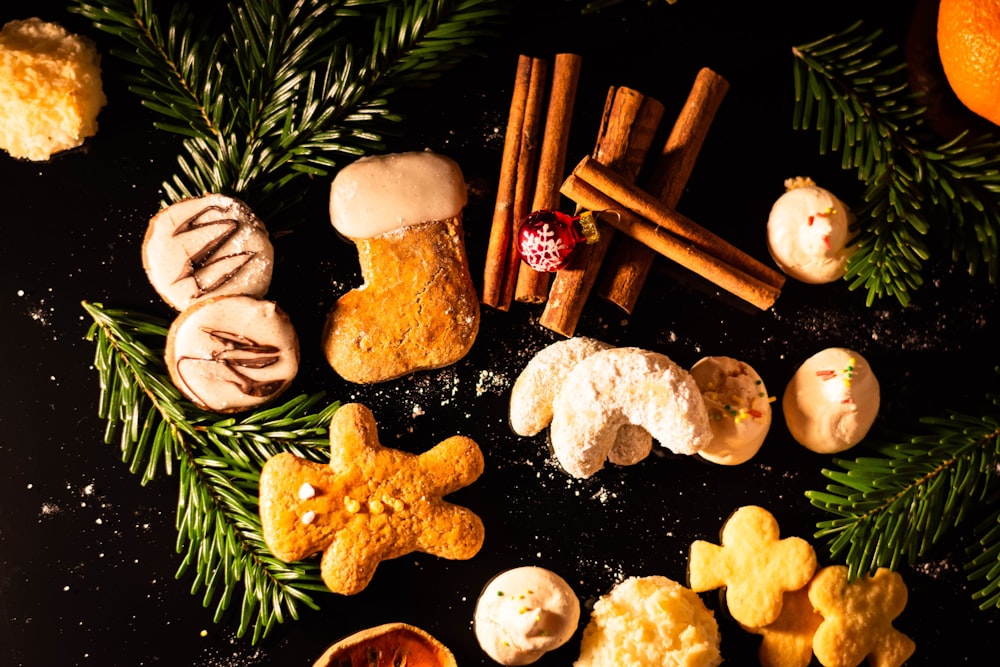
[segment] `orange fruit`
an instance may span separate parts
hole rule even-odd
[[[951,88],[962,103],[972,111],[995,124],[1000,124],[1000,0],[941,0],[938,11],[937,32],[938,50],[945,75]]]

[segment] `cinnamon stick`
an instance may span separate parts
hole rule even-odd
[[[638,216],[651,221],[701,251],[711,255],[765,283],[780,289],[784,282],[784,275],[754,258],[710,231],[679,213],[648,193],[590,157],[585,157],[573,171],[573,175],[584,181],[616,203],[612,208],[620,210],[624,207]]]
[[[662,255],[695,272],[711,282],[763,310],[771,307],[780,294],[780,288],[740,269],[694,245],[689,241],[673,235],[665,229],[621,206],[617,201],[572,173],[562,185],[562,193],[582,206],[597,211],[602,211],[599,216],[620,231]]]
[[[502,301],[504,310],[508,310],[514,297],[522,263],[518,248],[517,237],[519,225],[530,214],[534,194],[540,146],[540,137],[544,120],[545,96],[549,66],[548,62],[539,58],[533,58],[521,134],[520,147],[517,164],[514,203],[512,211],[512,236],[504,276]]]
[[[593,153],[594,159],[616,170],[629,180],[635,180],[646,158],[664,111],[663,105],[658,101],[628,87],[611,87],[607,94],[601,124]],[[568,267],[557,272],[553,280],[548,300],[539,321],[541,325],[568,337],[573,335],[586,302],[590,294],[616,229],[599,219],[600,238],[596,243],[578,247]]]
[[[532,204],[529,211],[544,209],[558,209],[560,202],[559,187],[565,176],[567,151],[572,118],[582,61],[580,55],[565,53],[555,55],[551,88],[546,116]],[[547,299],[550,273],[535,270],[521,261],[516,285],[515,298],[518,302],[542,303]],[[523,217],[515,221],[519,224]]]
[[[730,86],[722,76],[707,68],[703,68],[698,73],[692,88],[655,165],[645,189],[662,200],[669,207],[676,206],[685,187],[716,113]],[[610,250],[598,289],[599,295],[629,313],[633,311],[640,291],[652,265],[655,253],[636,241],[627,237],[619,237]]]
[[[518,59],[510,109],[506,128],[497,193],[485,263],[482,300],[485,305],[505,310],[509,308],[509,302],[503,303],[504,285],[513,237],[513,212],[516,184],[518,159],[533,59],[523,54]]]

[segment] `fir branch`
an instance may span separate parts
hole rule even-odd
[[[822,491],[809,491],[805,494],[811,503],[836,517],[818,522],[816,537],[827,539],[831,558],[845,560],[851,579],[874,572],[878,567],[898,568],[901,564],[913,565],[978,512],[986,512],[991,530],[983,531],[979,554],[970,546],[969,580],[986,580],[975,596],[986,599],[985,605],[1000,606],[1000,503],[997,496],[997,469],[1000,464],[1000,421],[992,417],[974,417],[953,412],[944,418],[923,418],[920,423],[925,432],[894,442],[871,445],[875,455],[850,460],[834,459],[839,469],[822,469],[822,474],[832,482]],[[992,399],[993,407],[1000,405],[999,399]]]
[[[979,553],[975,554],[966,567],[969,579],[974,581],[981,580],[985,581],[981,588],[973,593],[973,599],[981,600],[979,609],[1000,608],[1000,513],[997,513],[982,524],[976,532],[980,536],[976,544],[970,547],[970,554],[975,547],[980,547]],[[1000,504],[1000,498],[992,498],[992,505]]]
[[[423,86],[437,79],[442,72],[457,65],[468,55],[470,48],[477,40],[494,35],[491,26],[497,16],[496,3],[480,0],[462,0],[458,2],[439,0],[410,1],[399,4],[391,4],[377,21],[373,33],[374,38],[366,71],[374,76],[370,79],[378,96],[388,96],[403,87]]]
[[[318,608],[311,593],[325,590],[315,562],[283,563],[271,555],[263,540],[256,499],[260,470],[266,459],[283,450],[317,461],[328,461],[327,425],[339,403],[321,404],[322,394],[297,396],[280,405],[259,410],[240,419],[207,413],[182,398],[163,367],[161,347],[168,328],[163,320],[84,302],[83,307],[94,321],[86,337],[96,343],[94,364],[100,379],[99,417],[106,420],[105,442],[118,442],[124,460],[145,485],[163,471],[169,475],[178,470],[177,552],[182,554],[178,578],[193,567],[192,594],[201,592],[204,606],[215,605],[215,621],[219,620],[241,592],[239,637],[252,629],[253,642],[268,634],[276,622],[298,617],[300,606]]]
[[[154,10],[152,0],[118,1],[98,3],[79,2],[68,8],[90,19],[97,28],[122,40],[124,46],[111,49],[111,54],[136,66],[139,70],[127,79],[131,82],[130,89],[138,95],[143,104],[168,119],[157,124],[161,129],[189,136],[199,136],[220,132],[219,119],[213,117],[209,110],[220,106],[220,102],[229,94],[218,68],[202,67],[202,63],[219,63],[223,47],[222,35],[212,32],[212,21],[198,21],[185,4],[174,4],[165,27]]]
[[[863,32],[859,21],[840,33],[793,48],[795,99],[793,126],[797,129],[815,128],[820,133],[820,153],[840,151],[842,168],[855,170],[864,187],[863,205],[858,208],[856,250],[849,261],[846,278],[851,289],[866,288],[868,306],[880,298],[892,296],[905,306],[923,282],[922,272],[935,244],[950,249],[952,262],[965,261],[971,274],[985,269],[991,285],[1000,277],[1000,248],[996,247],[1000,229],[1000,142],[990,136],[972,138],[964,135],[950,141],[931,144],[921,108],[914,104],[904,73],[905,63],[896,57],[896,46],[878,47],[881,31]]]
[[[124,40],[128,48],[113,51],[141,69],[130,87],[145,105],[167,119],[156,126],[184,136],[178,171],[163,185],[168,202],[213,191],[242,197],[265,219],[301,200],[304,188],[290,190],[289,185],[332,173],[343,161],[383,149],[383,136],[395,132],[401,118],[389,110],[387,97],[401,87],[429,83],[472,51],[472,43],[504,15],[497,0],[251,0],[229,3],[229,31],[223,32],[211,22],[197,22],[185,5],[176,5],[164,30],[151,0],[77,0],[73,9],[94,22],[95,26]],[[218,36],[210,40],[209,24]],[[373,35],[359,44],[359,36]]]
[[[213,191],[240,196],[267,220],[287,203],[299,202],[305,191],[289,187],[337,169],[339,161],[382,148],[382,134],[401,120],[389,111],[386,98],[399,87],[429,82],[469,52],[473,40],[486,34],[483,26],[503,16],[493,0],[251,0],[229,3],[229,31],[177,3],[164,26],[151,0],[76,1],[72,9],[124,43],[112,52],[138,67],[129,88],[162,119],[155,126],[183,137],[178,173],[163,185],[168,202]],[[257,488],[262,462],[280,450],[316,460],[328,460],[327,424],[338,403],[319,406],[322,395],[300,396],[275,407],[251,413],[238,421],[205,412],[182,398],[163,367],[161,348],[167,322],[84,302],[84,308],[94,320],[87,338],[96,342],[95,361],[101,384],[99,415],[106,420],[105,441],[118,441],[123,459],[144,485],[162,473],[178,472],[177,552],[183,554],[177,577],[193,569],[192,593],[201,593],[205,606],[214,605],[217,621],[241,591],[239,636],[251,630],[255,642],[286,618],[297,618],[300,606],[316,607],[311,592],[325,590],[314,563],[283,564],[271,555],[263,541],[257,507]],[[347,39],[374,32],[358,46]]]

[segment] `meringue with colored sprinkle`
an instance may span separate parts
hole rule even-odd
[[[845,276],[847,262],[854,250],[850,226],[853,218],[847,206],[828,190],[818,186],[808,176],[785,180],[786,192],[772,205],[767,225],[768,250],[780,269],[792,278],[808,284],[820,284],[832,282]]]
[[[527,665],[535,662],[545,653],[560,647],[572,637],[578,627],[580,615],[579,600],[570,586],[563,578],[547,569],[535,566],[523,566],[502,572],[488,583],[479,598],[474,614],[474,631],[480,646],[493,660],[503,665]]]

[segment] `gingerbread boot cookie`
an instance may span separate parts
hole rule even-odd
[[[477,444],[465,436],[452,436],[420,455],[381,446],[378,439],[376,422],[370,410],[361,404],[346,404],[337,410],[330,424],[331,458],[329,465],[309,461],[288,453],[277,454],[264,464],[260,478],[260,513],[265,541],[275,556],[288,563],[322,551],[321,576],[333,592],[350,595],[366,588],[380,562],[418,551],[453,560],[469,559],[480,550],[485,536],[481,519],[469,509],[446,502],[442,497],[474,482],[484,470],[484,459]]]
[[[331,187],[330,206],[331,221],[339,233],[356,242],[364,284],[341,297],[328,315],[322,339],[326,356],[332,368],[346,380],[359,383],[373,383],[394,379],[416,371],[447,366],[466,356],[476,337],[479,325],[478,299],[469,270],[462,225],[462,212],[466,202],[466,185],[455,161],[427,151],[362,158],[339,172]]]

